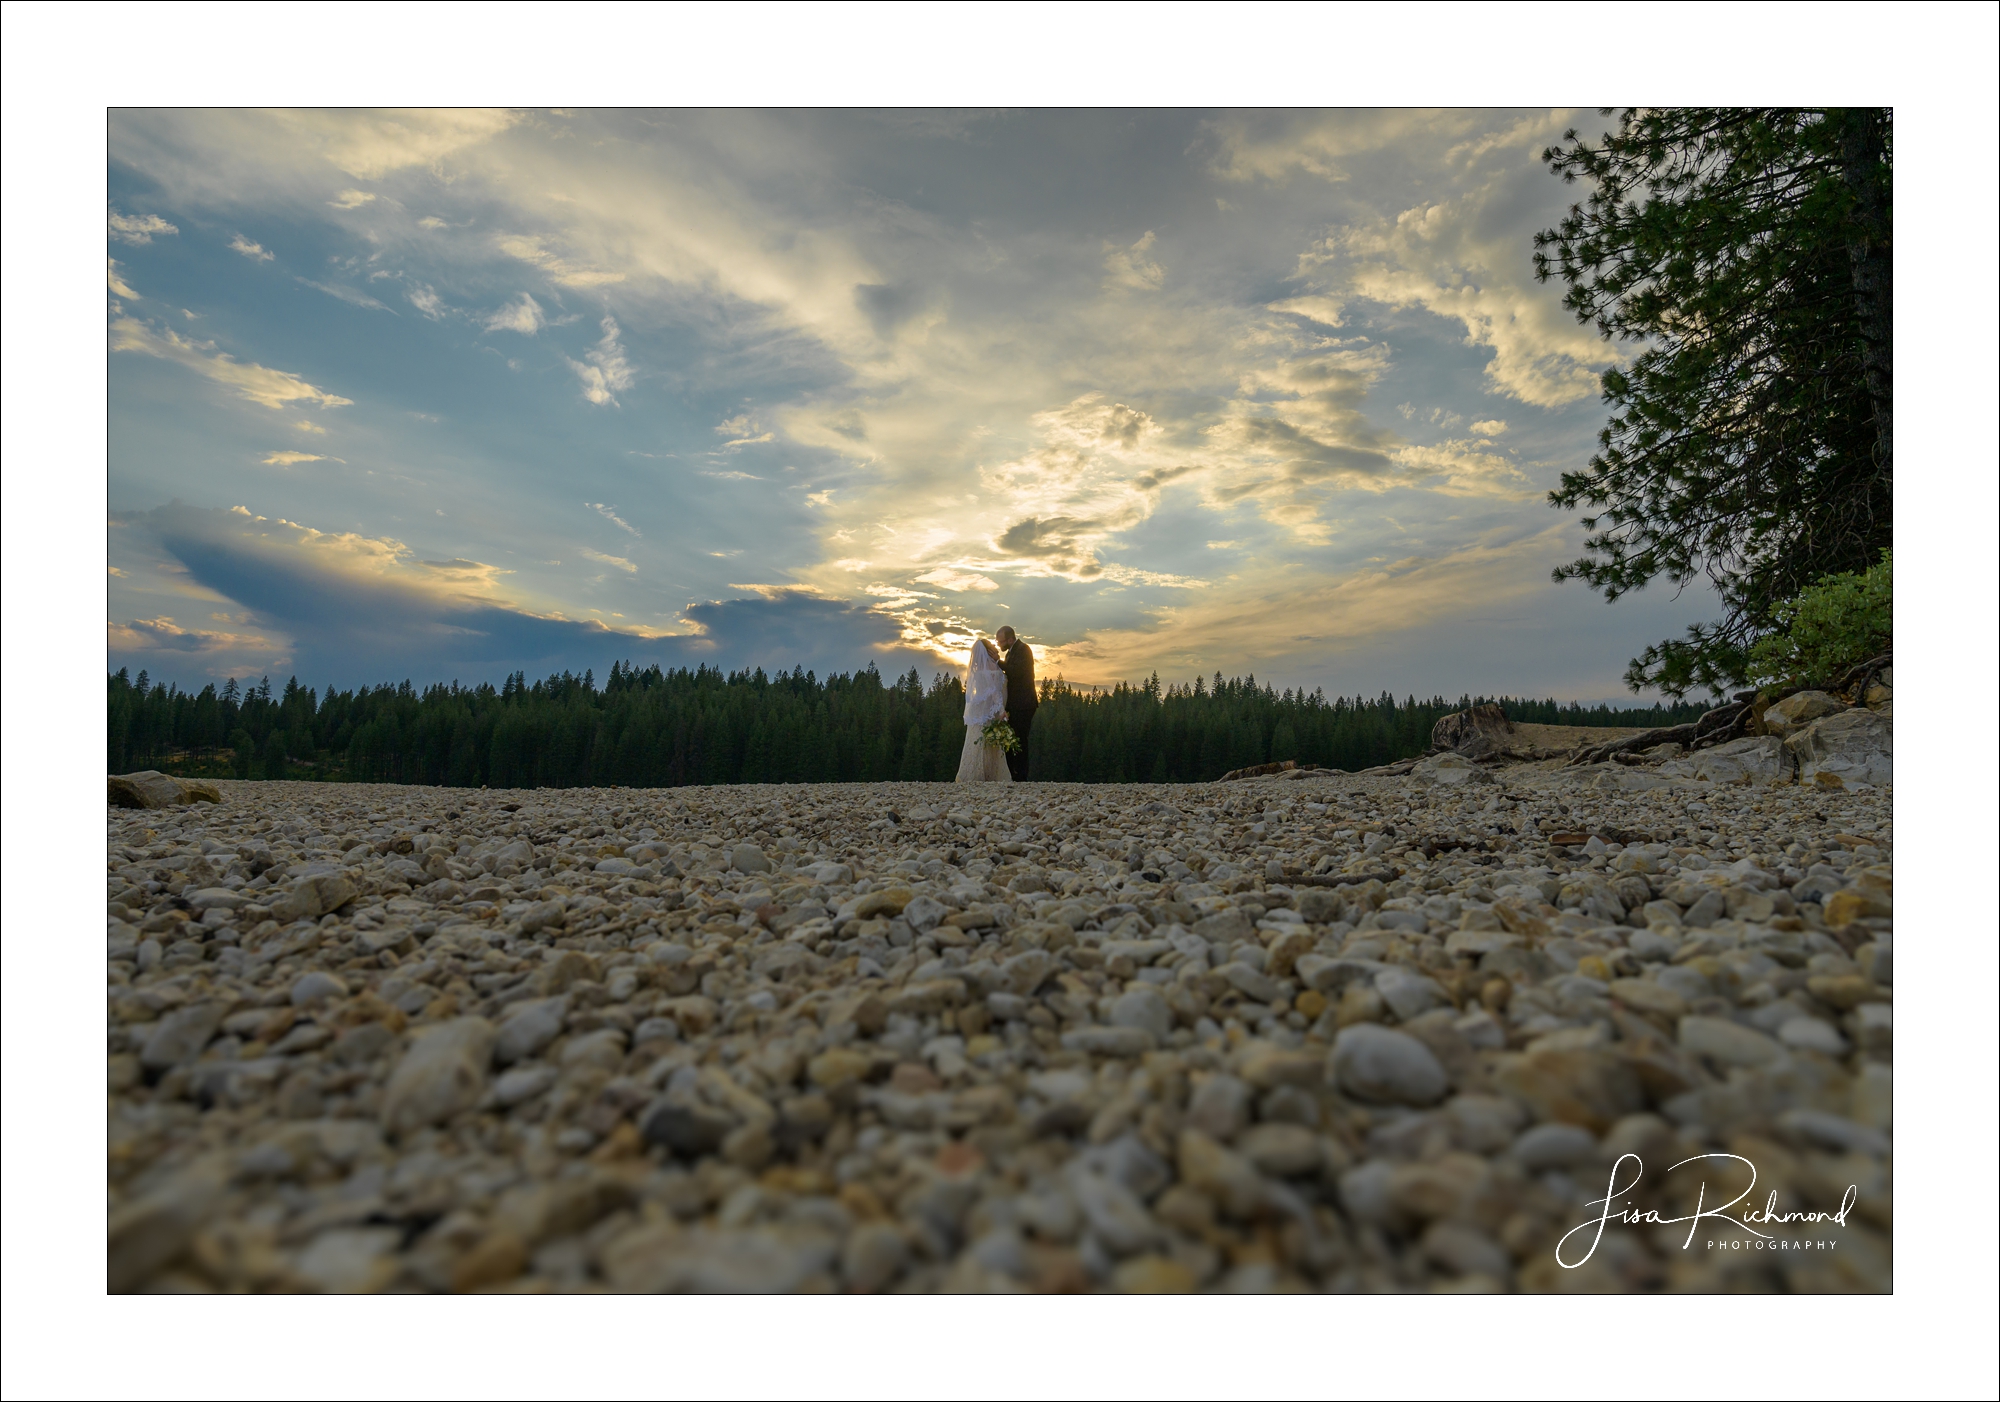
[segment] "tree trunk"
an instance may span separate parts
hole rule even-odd
[[[1863,343],[1863,369],[1872,402],[1877,432],[1877,467],[1886,476],[1892,469],[1892,214],[1887,112],[1881,109],[1847,109],[1836,114],[1841,125],[1840,170],[1849,195],[1847,243],[1859,333]]]

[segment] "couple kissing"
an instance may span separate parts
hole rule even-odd
[[[1037,703],[1033,653],[1009,625],[1001,627],[992,641],[976,637],[970,649],[966,673],[964,717],[967,731],[955,783],[1024,782],[1028,771],[1028,741]]]

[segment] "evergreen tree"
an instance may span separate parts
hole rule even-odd
[[[1654,686],[1674,697],[1742,682],[1749,645],[1770,627],[1774,610],[1823,575],[1867,569],[1892,542],[1891,117],[1886,109],[1628,109],[1594,145],[1571,130],[1543,158],[1565,182],[1589,181],[1592,191],[1556,228],[1536,235],[1535,276],[1566,283],[1565,305],[1605,337],[1647,343],[1630,367],[1603,375],[1603,399],[1614,411],[1587,470],[1564,474],[1551,505],[1589,510],[1585,556],[1554,571],[1556,580],[1579,578],[1611,600],[1660,578],[1681,588],[1704,574],[1721,594],[1724,617],[1647,648],[1625,674],[1634,691]]]
[[[262,777],[268,780],[286,779],[288,771],[284,732],[274,728],[268,734],[262,748]]]

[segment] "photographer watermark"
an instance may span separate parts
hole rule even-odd
[[[1778,1211],[1776,1190],[1770,1192],[1762,1208],[1748,1208],[1735,1217],[1730,1214],[1756,1190],[1757,1169],[1750,1160],[1737,1154],[1713,1153],[1695,1155],[1669,1167],[1668,1175],[1686,1166],[1712,1160],[1739,1163],[1750,1169],[1750,1184],[1731,1201],[1706,1209],[1707,1185],[1705,1177],[1698,1186],[1695,1210],[1686,1216],[1665,1217],[1657,1210],[1613,1206],[1624,1196],[1634,1191],[1644,1174],[1644,1164],[1637,1154],[1625,1153],[1613,1164],[1605,1196],[1586,1203],[1602,1207],[1599,1215],[1574,1227],[1557,1242],[1555,1253],[1558,1264],[1567,1269],[1578,1268],[1591,1259],[1607,1225],[1614,1220],[1630,1225],[1689,1225],[1683,1249],[1691,1249],[1705,1222],[1712,1222],[1730,1230],[1726,1236],[1705,1238],[1705,1249],[1832,1250],[1836,1239],[1824,1237],[1786,1237],[1757,1229],[1762,1226],[1830,1224],[1843,1227],[1858,1198],[1858,1184],[1847,1187],[1837,1211]],[[1571,1239],[1584,1232],[1592,1232],[1588,1246],[1577,1260],[1565,1260],[1564,1252]],[[1630,1182],[1620,1185],[1621,1171],[1629,1160],[1634,1166]]]

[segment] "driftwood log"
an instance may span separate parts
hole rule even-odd
[[[1679,744],[1691,750],[1734,737],[1752,709],[1747,701],[1733,701],[1707,712],[1695,722],[1645,731],[1638,735],[1579,749],[1568,762],[1573,766],[1606,762],[1616,756],[1632,754],[1664,744]]]
[[[1294,760],[1288,760],[1245,767],[1227,772],[1215,782],[1222,782],[1245,778],[1261,776],[1296,770],[1316,771],[1318,766],[1310,763],[1301,764]]]
[[[1427,749],[1425,755],[1357,771],[1353,777],[1400,777],[1410,773],[1420,759],[1438,752]]]
[[[1892,653],[1885,653],[1850,669],[1836,682],[1822,686],[1796,686],[1768,692],[1741,692],[1730,702],[1707,712],[1696,722],[1651,730],[1625,739],[1580,749],[1569,760],[1571,766],[1601,763],[1615,759],[1631,764],[1638,753],[1662,744],[1677,743],[1690,751],[1710,747],[1747,735],[1752,718],[1771,705],[1807,690],[1822,690],[1848,701],[1850,705],[1862,705],[1868,687],[1880,672],[1892,664]]]

